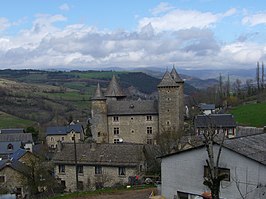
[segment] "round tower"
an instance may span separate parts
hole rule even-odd
[[[92,99],[91,112],[92,119],[91,122],[91,128],[93,139],[96,140],[97,143],[101,143],[108,142],[108,138],[107,121],[107,108],[106,99],[103,94],[100,87],[99,83],[98,82],[97,88],[95,94]]]

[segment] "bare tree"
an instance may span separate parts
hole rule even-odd
[[[219,131],[217,131],[217,128],[213,121],[212,121],[210,117],[206,116],[206,121],[208,125],[208,128],[204,131],[203,135],[206,148],[208,156],[208,159],[206,159],[207,166],[208,170],[208,174],[205,178],[203,184],[207,186],[208,186],[211,191],[212,195],[212,199],[219,199],[221,181],[228,177],[227,174],[219,172],[219,165],[220,157],[222,150],[223,144],[225,137],[225,133],[222,134],[222,138],[220,140],[218,139],[219,144],[219,148],[217,153],[215,153],[214,146],[216,142],[215,143],[215,139],[221,136],[219,136]]]

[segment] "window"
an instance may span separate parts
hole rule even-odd
[[[54,139],[52,136],[50,139],[53,143]]]
[[[13,150],[13,146],[10,142],[10,144],[8,144],[7,149],[9,150]]]
[[[125,167],[119,167],[118,170],[118,174],[121,176],[125,176],[126,172],[126,171]]]
[[[147,122],[148,121],[152,121],[152,117],[153,116],[149,115],[147,116],[146,117]]]
[[[226,178],[222,180],[225,181],[230,181],[230,169],[224,168],[218,168],[218,173],[219,175],[224,174],[226,175]],[[208,166],[204,166],[204,177],[208,177],[210,175]]]
[[[119,142],[119,138],[115,138],[114,141],[115,144],[118,144]]]
[[[0,183],[4,183],[5,181],[5,176],[0,176]]]
[[[83,174],[84,170],[83,172],[83,165],[79,165],[77,166],[78,174]]]
[[[101,135],[101,133],[99,132],[97,134],[99,138]]]
[[[62,137],[62,141],[64,141],[64,137]]]
[[[188,199],[189,197],[188,193],[180,192],[178,192],[178,195],[180,199]]]
[[[59,173],[65,173],[65,165],[59,165]]]
[[[147,127],[147,134],[152,134],[152,127]]]
[[[51,148],[54,148],[54,145],[51,145]]]
[[[65,189],[66,188],[66,184],[65,180],[61,180],[61,186]]]
[[[95,174],[102,174],[102,166],[97,165],[96,167],[95,165]]]
[[[147,144],[153,144],[153,140],[149,138],[147,140]]]
[[[118,116],[114,116],[113,118],[113,122],[119,122],[119,117]]]
[[[114,135],[118,135],[119,133],[119,127],[114,127]]]

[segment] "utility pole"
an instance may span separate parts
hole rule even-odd
[[[76,176],[76,191],[80,190],[79,189],[78,184],[78,172],[77,157],[77,153],[76,144],[75,133],[72,138],[72,139],[74,142],[74,154],[75,164],[75,168],[76,174],[75,172]]]

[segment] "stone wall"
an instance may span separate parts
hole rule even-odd
[[[79,141],[83,138],[82,137],[80,133],[71,132],[66,135],[52,135],[46,136],[46,142],[48,146],[49,147],[54,148],[58,145],[58,141],[65,142],[75,142],[72,139],[75,133],[75,138],[76,142],[81,142]]]
[[[158,115],[149,115],[150,118],[151,116],[151,120],[147,120],[147,115],[130,115],[128,116],[108,116],[108,124],[109,138],[108,142],[110,143],[114,143],[114,139],[118,139],[120,138],[124,141],[122,142],[139,143],[145,144],[147,143],[147,139],[151,139],[154,144],[154,139],[156,135],[158,132]],[[119,128],[119,134],[117,135],[114,134],[114,128]],[[147,134],[147,127],[151,127],[152,131],[152,133]],[[114,121],[114,117],[118,117],[118,121]]]

